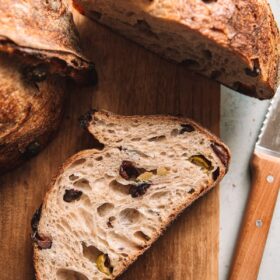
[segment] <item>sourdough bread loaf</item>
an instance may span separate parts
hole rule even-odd
[[[45,198],[42,206],[35,214],[32,221],[34,248],[34,263],[37,279],[60,280],[80,279],[85,280],[114,279],[118,276],[161,235],[164,230],[177,215],[198,198],[215,186],[223,177],[227,171],[230,158],[229,150],[219,139],[189,119],[166,116],[121,116],[102,111],[100,112],[90,112],[80,121],[105,147],[101,150],[85,150],[73,156],[63,165]]]
[[[74,6],[83,14],[113,29],[158,54],[169,59],[177,62],[192,70],[216,80],[223,84],[244,94],[262,99],[270,98],[274,95],[279,79],[280,38],[278,29],[270,8],[266,0],[187,0],[183,1],[173,0],[74,0]]]
[[[63,0],[56,0],[44,1],[38,0],[28,1],[0,0],[0,174],[18,165],[25,160],[37,154],[49,141],[58,127],[62,114],[62,109],[65,92],[65,77],[72,77],[77,83],[88,84],[94,84],[97,78],[94,65],[85,58],[81,53],[79,38],[67,2]]]
[[[5,54],[0,54],[0,174],[15,167],[26,160],[34,156],[47,144],[54,134],[61,120],[65,93],[65,81],[56,76],[48,75],[43,66],[39,67],[22,66],[22,62],[14,57],[9,57]]]
[[[66,0],[47,0],[49,1],[35,0],[30,1],[22,0],[0,0],[0,51],[19,56],[25,64],[33,65],[44,64],[49,73],[57,73],[63,76],[71,77],[79,83],[90,83],[92,84],[96,82],[96,76],[94,64],[88,61],[82,54],[80,47],[79,37],[69,7]]]

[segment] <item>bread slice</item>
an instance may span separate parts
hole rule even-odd
[[[219,139],[189,119],[169,116],[121,116],[102,111],[88,113],[80,122],[104,145],[103,150],[85,150],[73,156],[63,165],[45,198],[42,206],[35,214],[32,221],[34,248],[34,263],[37,279],[60,280],[80,279],[85,280],[113,279],[118,276],[161,235],[164,230],[177,215],[198,198],[215,186],[223,177],[227,170],[230,158],[229,150]]]
[[[35,0],[30,1],[22,0],[0,0],[0,51],[19,56],[24,63],[33,65],[44,64],[50,73],[57,73],[64,76],[71,77],[81,83],[95,83],[97,79],[94,64],[88,61],[82,54],[80,47],[78,34],[74,24],[71,12],[66,0],[47,0],[49,1]]]
[[[27,67],[22,65],[21,61],[13,57],[8,57],[6,54],[0,53],[0,174],[15,167],[24,161],[36,155],[49,141],[58,127],[61,119],[65,93],[65,81],[53,75],[47,75],[43,66],[37,67]]]
[[[149,49],[169,59],[180,63],[186,67],[199,73],[214,79],[227,86],[248,95],[262,99],[271,98],[276,91],[279,75],[280,38],[278,29],[270,8],[266,0],[197,0],[193,1],[165,0],[136,0],[132,1],[114,0],[74,0],[74,6],[83,14],[113,29]]]

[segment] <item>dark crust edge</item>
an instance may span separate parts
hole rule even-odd
[[[16,159],[12,163],[8,160],[5,162],[0,162],[0,175],[5,174],[19,167],[23,164],[33,159],[45,149],[52,141],[56,137],[62,122],[65,111],[66,98],[65,89],[61,96],[59,103],[59,112],[54,122],[50,123],[48,119],[45,125],[49,128],[42,133],[39,128],[36,135],[30,135],[27,139],[22,136],[12,143],[10,149],[13,150],[13,154],[17,154]],[[20,153],[18,149],[18,144],[26,143],[26,147],[27,146],[35,142],[39,142],[40,146],[37,152],[33,155],[29,157],[24,155],[24,153]]]
[[[118,277],[126,271],[132,263],[148,249],[152,246],[152,245],[167,229],[172,223],[186,208],[213,188],[220,183],[227,171],[226,166],[225,169],[221,170],[217,180],[207,186],[204,190],[199,193],[194,193],[192,200],[181,206],[177,208],[169,218],[165,226],[160,229],[158,235],[155,234],[150,240],[150,243],[147,245],[137,254],[123,265],[123,268],[114,275],[112,279]],[[176,120],[182,122],[187,122],[194,126],[197,130],[205,134],[206,137],[211,141],[211,140],[217,143],[224,148],[227,152],[229,161],[228,164],[229,165],[231,157],[230,150],[218,137],[214,135],[208,130],[202,127],[197,123],[193,121],[188,118],[171,116],[172,115],[151,115],[141,116],[137,115],[129,116],[123,116],[119,115],[103,110],[94,110],[93,117],[95,113],[100,113],[104,114],[108,117],[125,118],[138,118],[142,119],[149,118],[159,118],[163,120]],[[103,153],[103,150],[92,149],[88,149],[79,152],[67,159],[59,169],[55,176],[51,180],[48,190],[43,200],[42,207],[41,216],[43,215],[47,204],[48,198],[53,188],[55,183],[61,174],[75,161],[82,158],[94,153],[95,154]],[[39,272],[39,249],[32,243],[33,249],[33,265],[34,267],[36,280],[45,280],[40,277]],[[108,148],[118,148],[116,147],[111,147],[104,144]],[[40,228],[40,221],[38,226]],[[224,166],[222,162],[220,164]]]
[[[267,80],[268,87],[263,92],[262,97],[258,91],[258,87],[262,87],[261,86],[263,82],[259,77],[257,83],[251,87],[239,83],[239,86],[232,84],[227,84],[221,80],[217,78],[212,78],[208,75],[194,69],[190,70],[195,73],[202,76],[216,81],[220,84],[228,88],[238,92],[244,95],[262,100],[271,99],[275,94],[278,87],[280,83],[280,30],[278,26],[271,8],[271,4],[267,3],[267,2],[261,5],[267,5],[269,12],[267,15],[270,19],[271,25],[267,37],[270,38],[272,37],[275,41],[274,46],[278,51],[272,55],[270,53],[271,61],[268,67],[268,76],[270,76]],[[103,23],[98,20],[93,18],[85,7],[85,5],[81,4],[82,0],[72,0],[73,7],[77,10],[80,14],[85,16],[91,20],[99,23],[108,27],[107,25]],[[237,56],[247,65],[251,63],[251,59],[243,54],[238,48],[233,48],[231,44],[227,45],[219,44],[219,47],[226,50],[230,49],[233,54]],[[217,42],[212,36],[206,35],[199,30],[195,30],[191,29],[190,31],[198,34],[212,43],[217,44]],[[173,60],[169,59],[158,53],[150,49],[148,50],[152,52],[169,61],[174,62]],[[178,22],[173,19],[164,19],[169,22],[176,23]],[[125,37],[134,42],[136,41],[131,39],[125,36]],[[118,34],[123,37],[124,36],[117,31]],[[262,52],[260,56],[264,55]],[[110,26],[109,29],[113,29]]]
[[[80,84],[91,85],[95,85],[97,82],[97,74],[94,63],[81,56],[77,54],[72,52],[51,50],[39,49],[32,48],[18,45],[14,42],[7,38],[0,35],[0,51],[8,54],[17,56],[22,59],[23,62],[27,64],[33,64],[46,63],[49,67],[50,72],[56,74],[63,76],[67,76],[71,78],[75,81]],[[67,59],[67,55],[71,59]]]

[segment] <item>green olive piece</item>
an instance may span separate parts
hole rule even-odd
[[[111,275],[112,271],[112,267],[111,267],[109,258],[107,254],[102,254],[98,256],[96,260],[96,264],[98,269],[99,270],[103,273],[109,276]]]
[[[211,161],[210,161],[203,155],[194,155],[189,158],[189,160],[190,162],[205,169],[209,171],[213,169],[213,167]]]
[[[148,181],[152,178],[153,174],[152,172],[147,172],[147,171],[143,173],[136,178],[137,181]]]

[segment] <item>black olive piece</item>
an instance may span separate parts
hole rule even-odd
[[[94,64],[92,63],[90,63],[88,68],[83,70],[77,70],[74,66],[68,75],[73,78],[76,82],[77,84],[81,84],[84,86],[95,86],[98,82],[98,75]]]
[[[133,162],[125,160],[124,160],[121,165],[119,171],[120,176],[123,178],[127,180],[131,180],[131,179],[135,180],[139,175],[145,172],[145,169],[135,167],[133,163]]]
[[[109,270],[111,274],[113,271],[113,267],[111,266],[111,262],[109,257],[108,254],[105,254],[105,259],[104,264]]]
[[[179,133],[182,134],[186,132],[190,133],[191,132],[195,131],[195,129],[192,125],[188,124],[181,124],[181,129]]]
[[[84,114],[84,115],[79,118],[79,122],[81,127],[85,129],[89,126],[89,124],[92,120],[93,114],[98,111],[94,109],[90,109],[89,111]]]
[[[46,65],[42,64],[34,66],[28,66],[23,69],[22,74],[24,79],[29,82],[38,83],[43,81],[46,80],[48,74],[48,70]]]
[[[246,74],[247,75],[251,77],[255,77],[259,76],[261,71],[260,68],[259,60],[257,59],[253,59],[252,61],[253,65],[253,69],[249,68],[245,68],[244,70]]]
[[[216,181],[220,174],[220,168],[218,167],[213,171],[212,176],[213,180]]]
[[[136,185],[131,185],[129,191],[130,195],[134,198],[144,195],[149,187],[152,185],[147,183],[143,182],[145,183],[141,183]]]
[[[193,194],[195,191],[195,189],[191,188],[188,192],[189,194]]]
[[[228,153],[225,148],[221,145],[216,143],[212,143],[211,146],[212,149],[217,156],[221,161],[226,168],[227,170],[228,168],[229,161],[229,157]]]
[[[25,149],[22,154],[22,157],[25,159],[29,159],[35,156],[40,152],[41,148],[41,146],[39,142],[35,141],[34,141],[30,143]]]
[[[244,70],[246,74],[247,75],[252,77],[256,77],[260,74],[260,70],[261,69],[257,68],[254,67],[253,69],[245,68],[245,70]]]
[[[37,231],[39,223],[41,217],[42,205],[37,209],[36,209],[35,213],[33,215],[31,222],[31,226],[33,233]]]
[[[65,195],[64,193],[63,199],[64,201],[69,203],[76,200],[79,200],[82,194],[82,191],[77,190],[73,189],[67,189],[69,190],[65,190]]]
[[[37,244],[39,249],[50,249],[52,246],[52,240],[48,237],[42,237],[37,233],[39,232],[34,232],[36,233],[33,233],[31,237],[33,242]]]

